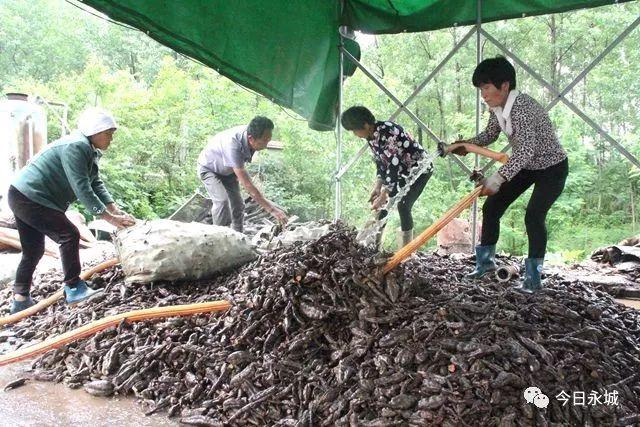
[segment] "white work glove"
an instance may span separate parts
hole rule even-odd
[[[499,190],[501,186],[506,180],[505,178],[496,171],[496,172],[492,174],[489,178],[485,178],[482,182],[483,189],[480,195],[485,195],[490,196],[496,194]]]

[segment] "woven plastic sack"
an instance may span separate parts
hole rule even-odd
[[[186,223],[168,220],[145,221],[133,227],[116,231],[114,242],[128,283],[148,283],[161,280],[168,281],[196,280],[210,278],[221,272],[244,264],[257,256],[244,235],[226,227],[196,223]]]
[[[273,232],[277,226],[266,226],[259,230],[253,238],[251,243],[259,251],[267,251],[282,247],[289,247],[293,245],[297,242],[301,242],[314,241],[331,232],[331,226],[329,223],[323,224],[316,222],[310,222],[298,224],[291,221],[287,224],[285,229],[278,233]]]

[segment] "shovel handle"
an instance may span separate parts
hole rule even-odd
[[[503,164],[507,162],[509,157],[506,153],[498,152],[479,146],[475,144],[467,143],[453,143],[448,148],[449,153],[460,146],[464,147],[466,151],[470,153],[474,153],[494,160]]]
[[[391,257],[383,268],[383,274],[386,274],[397,266],[403,261],[425,244],[443,228],[473,203],[474,200],[478,198],[482,190],[483,186],[479,186],[461,200],[448,211],[439,219],[410,242],[399,250]]]

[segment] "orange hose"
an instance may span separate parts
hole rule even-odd
[[[80,278],[83,280],[87,280],[91,278],[95,274],[105,270],[109,268],[119,264],[118,258],[113,258],[113,259],[106,261],[95,266],[91,268],[87,271],[83,273],[81,273]]]
[[[479,196],[483,186],[478,186],[474,191],[470,193],[448,211],[437,221],[429,227],[405,246],[398,250],[389,260],[383,269],[383,273],[386,274],[400,264],[404,260],[426,243],[439,231],[456,217],[464,210],[472,204],[475,199]]]
[[[130,323],[139,321],[180,316],[188,316],[203,313],[226,310],[231,306],[231,302],[224,300],[210,302],[145,309],[132,311],[106,317],[83,326],[54,337],[49,338],[42,342],[16,351],[0,357],[0,366],[2,366],[27,359],[50,350],[55,349],[83,338],[90,336],[110,327],[116,326],[123,320]]]
[[[29,308],[14,314],[0,318],[0,326],[12,324],[32,315],[48,307],[64,297],[63,290],[59,290],[52,295]],[[81,274],[80,278],[85,281],[95,274],[118,264],[120,260],[114,258],[98,265]]]

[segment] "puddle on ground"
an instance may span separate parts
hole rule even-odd
[[[20,427],[25,426],[83,426],[102,427],[125,426],[178,426],[177,419],[171,420],[164,415],[144,416],[143,407],[137,404],[135,399],[122,397],[108,398],[91,396],[81,389],[72,390],[64,385],[46,382],[28,381],[25,385],[15,389],[4,391],[5,384],[25,376],[23,373],[30,367],[30,362],[22,362],[0,368],[0,426]]]

